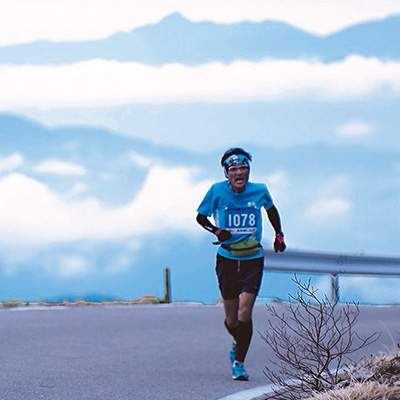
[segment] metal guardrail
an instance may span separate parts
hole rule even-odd
[[[264,250],[265,264],[264,270],[271,271],[286,271],[308,273],[322,273],[331,275],[331,298],[333,302],[337,302],[339,298],[338,275],[344,274],[359,275],[400,276],[400,257],[373,256],[363,255],[346,255],[335,253],[325,253],[311,252],[288,250],[283,253],[276,253],[271,250]]]

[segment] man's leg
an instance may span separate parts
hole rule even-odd
[[[250,260],[246,260],[242,263],[236,260],[228,259],[217,254],[216,271],[222,296],[224,300],[225,324],[227,330],[233,336],[234,340],[230,354],[232,365],[233,379],[238,380],[248,380],[248,375],[244,369],[243,364],[245,358],[249,347],[253,331],[252,322],[252,312],[256,296],[258,292],[261,281],[262,271],[262,263],[263,259]]]
[[[256,297],[256,295],[255,294],[243,292],[240,296],[238,315],[238,320],[242,322],[246,322],[251,321],[252,317],[252,313]]]
[[[252,312],[256,296],[255,294],[248,293],[243,293],[241,294],[239,299],[224,300],[224,306],[226,319],[225,320],[225,325],[228,331],[234,338],[236,342],[236,353],[235,360],[243,363],[247,353],[253,333],[252,320]]]
[[[225,322],[228,330],[228,328],[234,329],[238,324],[239,304],[239,298],[235,298],[237,299],[232,299],[228,300],[224,299],[223,302],[225,314]]]

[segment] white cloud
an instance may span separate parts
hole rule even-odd
[[[2,211],[0,219],[0,238],[3,243],[33,242],[52,241],[61,235],[64,228],[68,233],[73,223],[69,210],[48,187],[21,174],[14,173],[5,177],[0,180],[0,208]]]
[[[239,61],[228,65],[213,63],[193,67],[176,64],[171,64],[160,67],[153,67],[135,63],[121,63],[113,61],[93,60],[66,66],[15,66],[5,65],[0,67],[0,108],[7,110],[19,109],[24,107],[45,108],[76,106],[98,106],[105,105],[183,102],[236,103],[251,101],[269,101],[294,98],[307,98],[325,100],[361,99],[384,90],[398,95],[400,91],[400,62],[383,62],[376,59],[353,56],[343,61],[330,64],[303,60],[267,60],[260,62]]]
[[[195,169],[177,168],[165,169],[159,166],[153,166],[150,171],[140,193],[130,204],[105,216],[104,223],[105,226],[112,226],[112,220],[121,221],[121,225],[117,226],[115,234],[118,234],[119,229],[140,235],[144,233],[153,232],[161,234],[170,230],[192,231],[194,228],[198,229],[194,221],[196,210],[206,192],[210,186],[210,182],[202,182],[198,183],[194,182],[193,177],[195,173]]]
[[[61,175],[85,175],[87,172],[85,168],[79,165],[74,163],[57,160],[48,160],[44,161],[35,167],[35,172],[46,173]]]
[[[145,234],[151,233],[164,235],[173,230],[181,232],[200,232],[195,222],[196,209],[209,186],[209,182],[196,183],[193,179],[194,170],[182,168],[165,169],[160,166],[153,166],[138,196],[129,203],[121,207],[113,208],[106,207],[93,199],[81,201],[66,201],[50,190],[47,186],[21,174],[11,174],[0,180],[0,208],[2,212],[0,219],[0,241],[4,244],[24,244],[37,245],[55,242],[88,239],[140,238]]]
[[[184,0],[78,0],[34,0],[1,0],[0,5],[0,45],[15,44],[45,39],[54,41],[73,40],[91,40],[109,36],[119,31],[129,31],[137,27],[157,22],[162,18],[174,12],[179,12],[192,21],[201,21],[206,20],[221,23],[232,23],[244,21],[252,21],[259,22],[266,19],[283,21],[316,34],[326,34],[369,19],[381,18],[400,12],[399,0],[366,1],[362,0],[337,0],[328,4],[324,1],[316,0],[247,0],[204,0],[200,3]]]
[[[290,199],[292,195],[290,180],[289,174],[283,170],[278,170],[266,175],[261,175],[257,174],[252,176],[251,180],[255,182],[265,182],[272,196],[278,207],[283,205]]]
[[[347,137],[362,137],[370,134],[373,130],[373,126],[362,121],[354,120],[341,125],[336,128],[336,133],[338,136]]]
[[[350,201],[346,199],[349,195],[351,191],[351,183],[349,177],[340,175],[331,178],[327,178],[324,183],[315,190],[313,194],[314,201],[308,200],[307,205],[305,208],[304,217],[308,222],[312,221],[313,225],[323,224],[327,230],[329,225],[339,223],[337,222],[343,223],[344,217],[349,217],[352,207],[352,205]]]
[[[104,273],[108,275],[117,275],[122,273],[126,271],[132,266],[134,262],[132,258],[132,253],[128,254],[130,255],[125,255],[123,254],[116,257],[112,258],[111,259],[105,267],[104,269]]]
[[[146,169],[150,167],[154,162],[154,160],[147,156],[131,151],[128,155],[131,160],[134,163],[141,168]]]
[[[14,153],[7,157],[1,158],[0,159],[0,172],[9,171],[11,171],[22,165],[24,161],[24,159],[22,155],[18,153]]]
[[[288,181],[288,176],[286,172],[282,170],[278,170],[280,171],[276,171],[273,173],[268,175],[266,179],[269,185],[287,185]]]
[[[58,265],[58,272],[60,276],[66,278],[81,277],[87,275],[91,272],[91,267],[89,262],[84,258],[80,256],[76,255],[70,255],[68,256],[64,256],[59,260]]]
[[[347,197],[351,191],[352,186],[350,177],[346,175],[337,175],[324,180],[323,184],[319,186],[317,191],[315,193],[315,198],[323,199],[332,198],[336,198],[338,193],[342,195]]]
[[[306,216],[320,222],[322,221],[331,220],[345,216],[349,212],[351,208],[351,204],[347,201],[343,199],[339,198],[333,198],[329,199],[323,199],[316,202],[310,205],[306,211]]]
[[[64,196],[64,198],[69,199],[86,192],[88,190],[87,185],[81,182],[77,182]]]

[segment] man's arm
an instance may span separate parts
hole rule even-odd
[[[267,212],[268,218],[271,224],[275,231],[275,234],[282,234],[283,236],[282,230],[280,217],[277,209],[274,205],[267,210]]]
[[[273,206],[266,210],[268,211],[267,212],[268,218],[272,226],[275,231],[275,235],[274,248],[275,252],[281,251],[282,252],[286,249],[286,245],[284,242],[284,236],[282,230],[281,222],[279,214],[277,208]]]
[[[230,232],[226,230],[222,230],[215,226],[211,223],[207,216],[198,213],[196,219],[196,220],[203,228],[217,236],[219,241],[222,242],[231,238],[231,233]]]

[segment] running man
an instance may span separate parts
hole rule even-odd
[[[232,349],[230,353],[230,359],[234,380],[248,380],[249,376],[246,372],[243,365],[251,340],[253,331],[252,316],[253,307],[260,288],[262,278],[264,259],[261,246],[262,226],[261,208],[265,208],[270,222],[276,234],[273,246],[276,252],[283,252],[286,248],[279,215],[268,190],[265,185],[249,182],[251,155],[241,148],[233,148],[226,151],[222,157],[221,162],[227,180],[212,185],[198,208],[197,222],[208,231],[212,233],[217,237],[218,241],[213,243],[220,245],[216,256],[216,270],[219,286],[223,300],[225,315],[225,326],[233,339]],[[210,221],[211,215],[215,222],[214,226]]]

